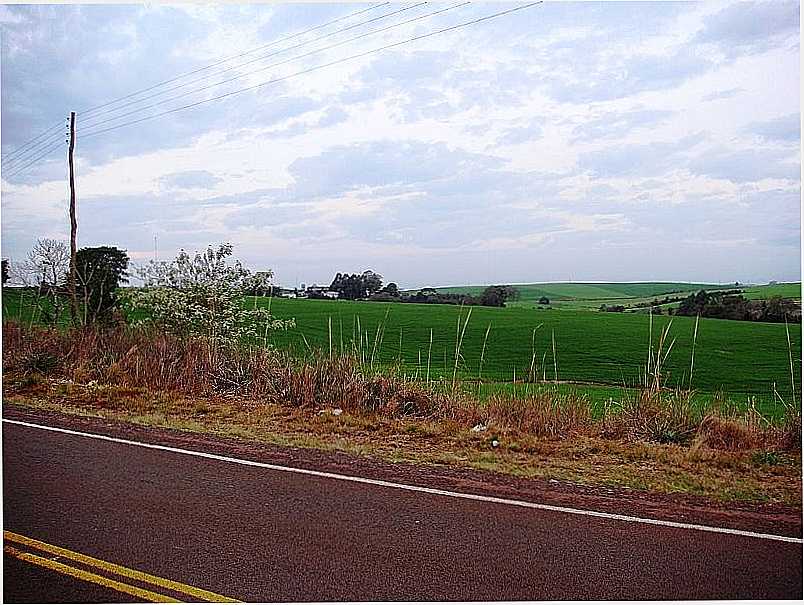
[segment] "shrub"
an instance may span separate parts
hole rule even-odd
[[[293,326],[293,320],[281,320],[273,318],[268,310],[263,308],[245,308],[241,303],[242,296],[255,288],[255,277],[237,261],[231,264],[228,260],[232,253],[231,244],[221,244],[216,251],[210,246],[204,254],[197,254],[192,259],[184,250],[170,263],[151,262],[136,272],[144,284],[144,288],[127,290],[121,297],[131,316],[141,316],[135,323],[152,324],[177,336],[203,336],[216,343],[229,343],[248,338],[255,339],[267,330],[282,329]],[[270,272],[262,272],[264,279],[270,278]]]

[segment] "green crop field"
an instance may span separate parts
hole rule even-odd
[[[781,283],[750,287],[743,289],[743,295],[748,299],[766,299],[775,296],[779,296],[799,301],[801,301],[801,282],[795,282],[793,283]]]
[[[651,320],[647,315],[587,312],[567,313],[554,310],[472,307],[463,343],[461,373],[464,378],[477,378],[486,329],[491,325],[484,357],[483,378],[504,381],[526,377],[535,352],[539,375],[553,381],[557,365],[559,380],[617,385],[635,385],[647,359]],[[358,320],[368,356],[374,347],[378,325],[384,324],[383,338],[374,356],[386,364],[400,358],[407,366],[425,371],[430,350],[431,375],[452,375],[458,317],[466,318],[470,308],[443,305],[276,299],[270,301],[272,312],[279,317],[295,317],[297,326],[294,330],[273,333],[270,338],[275,345],[302,353],[309,346],[328,350],[331,332],[333,349],[347,348],[356,337]],[[790,366],[785,325],[701,319],[698,332],[692,387],[707,392],[721,391],[770,395],[775,382],[780,393],[790,398]],[[676,340],[665,363],[670,384],[688,385],[695,318],[658,316],[653,318],[653,341],[655,346],[661,329],[672,320],[668,341]],[[800,382],[801,325],[789,325],[797,386]],[[553,363],[553,334],[556,346],[556,364]],[[268,306],[268,299],[258,299],[258,304]],[[430,348],[430,329],[434,337]]]
[[[409,373],[425,378],[429,359],[431,377],[453,376],[457,327],[471,311],[462,346],[458,375],[461,379],[477,379],[486,330],[490,330],[485,350],[482,373],[483,381],[503,383],[526,378],[533,363],[540,378],[549,382],[558,381],[587,384],[593,399],[610,396],[614,389],[637,386],[647,359],[650,337],[655,348],[661,329],[672,320],[667,342],[674,341],[665,365],[668,384],[690,386],[703,393],[725,392],[743,400],[753,394],[763,408],[773,403],[773,384],[787,401],[792,399],[789,355],[785,325],[710,319],[700,319],[692,382],[689,378],[695,318],[654,316],[651,337],[649,316],[642,314],[603,313],[579,310],[573,314],[554,309],[465,307],[446,305],[256,298],[256,304],[270,308],[276,317],[296,319],[296,329],[269,333],[268,342],[302,356],[312,349],[349,350],[362,333],[364,359],[369,360],[373,353],[377,364],[390,364],[401,360]],[[801,325],[789,325],[796,388],[801,384]],[[6,289],[3,298],[4,317],[20,317],[19,295]],[[32,319],[27,304],[21,315],[26,322]],[[249,296],[244,304],[255,305],[255,299]],[[557,354],[553,358],[553,337]]]

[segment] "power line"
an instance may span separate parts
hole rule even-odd
[[[417,4],[390,12],[368,20],[353,24],[321,36],[257,57],[241,63],[162,90],[158,92],[124,103],[115,107],[96,112],[87,119],[91,120],[102,115],[119,110],[168,93],[202,81],[214,76],[223,74],[286,52],[293,49],[303,47],[313,43],[336,35],[419,7],[429,3],[424,1]],[[123,115],[114,116],[108,119],[113,119],[136,113],[137,110]],[[95,126],[103,122],[97,122],[84,127]],[[243,74],[232,79],[238,79],[247,74]],[[86,118],[86,114],[79,113],[79,116]],[[275,66],[283,63],[281,62],[267,67]]]
[[[361,34],[340,42],[295,56],[263,67],[240,74],[236,76],[183,93],[174,96],[148,105],[139,107],[133,110],[107,118],[84,127],[90,129],[140,112],[147,109],[152,109],[181,98],[185,97],[238,80],[246,76],[251,75],[322,52],[344,45],[369,36],[389,30],[470,4],[468,0],[461,3],[418,16],[413,18]]]
[[[83,114],[90,114],[97,110],[141,94],[197,73],[207,70],[224,63],[259,51],[278,44],[307,34],[353,17],[390,4],[390,2],[383,2],[359,10],[307,29],[284,37],[275,41],[219,60],[213,63],[158,83],[151,86],[96,106],[84,110]],[[16,169],[46,147],[54,138],[51,133],[61,126],[61,121],[48,128],[40,134],[21,144],[11,152],[2,156],[2,163],[6,165],[6,170],[11,170],[13,174],[17,174]]]
[[[39,140],[43,136],[51,132],[63,124],[60,122],[48,128],[44,131],[35,137],[21,144],[16,148],[12,151],[7,154],[3,157],[3,161],[9,161],[15,157],[21,150],[25,148],[32,143]]]
[[[204,100],[189,104],[159,113],[99,130],[82,133],[83,137],[93,136],[131,125],[154,119],[173,113],[225,98],[315,71],[406,44],[472,25],[535,6],[543,3],[544,0],[537,1],[488,15],[455,25],[390,44],[306,69],[292,74],[233,91]]]
[[[325,23],[285,37],[281,39],[235,55],[230,56],[194,70],[187,72],[166,80],[157,83],[149,87],[133,92],[121,97],[86,109],[76,113],[80,115],[88,115],[96,110],[154,89],[211,68],[231,60],[245,56],[283,42],[306,34],[350,18],[390,4],[390,2],[385,2],[365,8],[335,19]]]
[[[31,166],[40,161],[44,158],[63,145],[61,141],[58,144],[48,149],[43,153],[31,161],[20,168],[16,169],[12,173],[8,175],[4,175],[3,179],[7,179],[17,175],[24,171]]]
[[[43,149],[57,140],[64,136],[62,133],[55,133],[36,144],[21,155],[6,163],[5,168],[7,170],[14,170],[20,165],[24,163]]]

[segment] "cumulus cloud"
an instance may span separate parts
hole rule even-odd
[[[137,258],[150,258],[158,234],[160,255],[232,240],[247,263],[277,269],[278,281],[326,281],[333,271],[371,265],[400,284],[565,279],[746,279],[752,277],[798,279],[800,203],[798,5],[779,2],[722,5],[671,3],[553,3],[281,81],[247,92],[93,136],[102,121],[135,109],[134,114],[105,122],[111,126],[214,96],[516,5],[474,4],[250,76],[153,107],[129,106],[93,116],[87,109],[257,47],[280,50],[392,8],[281,40],[368,6],[352,4],[177,6],[0,6],[2,66],[2,244],[4,256],[20,257],[38,236],[66,236],[66,161],[63,147],[14,177],[6,158],[13,149],[77,109],[80,243],[120,245]],[[717,230],[718,249],[701,262],[702,239]],[[213,70],[196,72],[200,86],[218,80],[212,74],[233,64],[224,62]],[[399,16],[399,21],[434,9],[424,7]],[[633,251],[658,250],[650,259]]]

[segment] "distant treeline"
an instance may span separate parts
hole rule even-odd
[[[696,316],[747,321],[772,322],[781,323],[787,321],[793,323],[801,323],[801,305],[792,300],[778,296],[772,297],[766,300],[748,300],[744,296],[720,292],[707,292],[702,290],[694,294],[689,294],[680,304],[674,315],[689,316]]]
[[[398,297],[392,297],[385,293],[381,292],[372,296],[369,300],[380,301],[433,304],[474,305],[496,307],[504,307],[507,300],[517,300],[519,293],[517,289],[508,285],[493,285],[485,288],[481,294],[477,296],[461,293],[443,293],[431,288],[423,288],[413,294],[400,293]]]
[[[652,308],[652,314],[662,314],[662,304],[680,301],[678,308],[666,310],[669,315],[692,316],[748,321],[781,323],[786,321],[792,323],[801,323],[802,315],[801,306],[793,300],[777,296],[764,300],[748,300],[741,294],[741,290],[735,290],[708,292],[702,290],[684,297],[666,297],[661,300],[634,304],[630,309],[622,305],[601,305],[599,311],[620,313],[637,308]]]
[[[383,286],[383,279],[381,275],[369,270],[362,273],[337,273],[329,287],[330,291],[338,293],[338,298],[349,300],[364,300],[380,302],[390,302],[467,305],[477,305],[497,307],[503,307],[506,301],[518,299],[519,293],[517,289],[509,285],[494,285],[486,287],[479,296],[474,296],[463,293],[449,293],[439,292],[433,288],[423,288],[414,293],[401,292],[394,281]]]

